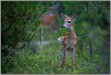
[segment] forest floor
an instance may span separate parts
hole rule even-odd
[[[25,49],[21,51],[17,51],[14,57],[13,56],[13,61],[9,62],[9,63],[13,62],[13,68],[10,69],[10,73],[9,71],[8,74],[13,74],[11,73],[18,74],[98,74],[103,73],[101,74],[108,73],[109,73],[109,68],[106,68],[105,60],[104,62],[99,54],[98,56],[98,53],[95,53],[94,57],[91,59],[89,54],[88,51],[89,50],[83,50],[85,51],[81,50],[83,51],[81,52],[78,47],[78,51],[76,53],[76,60],[77,68],[75,69],[73,69],[72,64],[71,53],[69,50],[68,55],[68,59],[67,57],[68,62],[65,70],[61,67],[59,67],[62,57],[61,45],[57,42],[53,42],[47,45],[44,45],[42,53],[39,52],[41,52],[39,47],[37,47],[37,53],[35,54],[31,53],[33,52],[27,48],[23,48]]]

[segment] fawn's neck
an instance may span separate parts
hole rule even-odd
[[[72,47],[71,46],[71,45],[74,46],[74,30],[72,29],[73,30],[69,30],[69,33],[67,41],[68,46]]]
[[[68,38],[69,40],[73,40],[74,38],[74,28],[72,23],[70,30],[69,28],[69,34]]]
[[[69,28],[69,32],[67,40],[67,45],[71,47],[72,46],[74,46],[74,28],[72,23],[70,30]]]

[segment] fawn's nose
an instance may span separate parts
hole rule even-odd
[[[64,26],[61,26],[61,28],[64,28]]]

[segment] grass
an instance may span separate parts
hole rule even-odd
[[[45,32],[49,32],[46,30],[44,30],[44,38],[45,36],[44,40],[50,40],[48,39],[55,40],[55,42],[53,41],[51,41],[51,43],[47,45],[44,45],[43,48],[42,54],[40,53],[41,51],[39,46],[37,46],[37,53],[35,54],[33,54],[31,50],[27,47],[20,51],[16,51],[15,55],[10,59],[11,58],[1,58],[5,61],[2,61],[2,73],[13,74],[104,74],[109,73],[110,68],[109,65],[110,63],[108,57],[109,59],[109,55],[107,55],[108,58],[103,59],[103,58],[100,53],[99,50],[98,51],[96,47],[93,43],[93,47],[95,46],[94,50],[93,48],[94,53],[93,58],[91,58],[89,53],[89,49],[88,45],[83,46],[82,50],[80,49],[80,45],[78,42],[76,56],[76,60],[77,68],[74,70],[72,66],[72,61],[71,54],[70,50],[68,53],[67,64],[65,71],[62,67],[59,67],[60,63],[62,59],[62,55],[61,46],[57,41],[57,38],[62,34],[66,32],[67,30],[62,33],[54,33],[55,35],[50,36],[49,33],[46,34]],[[38,31],[34,33],[36,34],[34,40],[39,40],[39,37],[36,36],[39,36],[39,32]],[[61,32],[61,30],[58,31]]]
[[[38,47],[37,52],[36,54],[32,54],[30,50],[28,49],[27,48],[21,51],[16,52],[16,53],[12,60],[13,60],[13,66],[8,73],[11,74],[39,74],[85,74],[104,73],[108,71],[108,70],[109,69],[105,70],[107,68],[103,65],[105,65],[104,60],[103,60],[100,58],[101,56],[97,54],[95,54],[95,58],[93,59],[99,59],[97,60],[93,60],[93,62],[89,60],[91,60],[87,53],[88,52],[87,50],[80,54],[77,53],[80,53],[78,48],[78,50],[76,54],[76,56],[77,69],[74,70],[72,67],[72,63],[71,56],[70,52],[68,52],[68,59],[67,57],[68,61],[67,66],[65,70],[61,67],[59,67],[59,66],[61,59],[61,45],[56,42],[55,43],[51,43],[49,46],[48,48],[48,46],[44,46],[44,49],[42,54],[41,55]]]

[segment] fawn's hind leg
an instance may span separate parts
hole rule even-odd
[[[76,66],[76,58],[75,51],[75,47],[72,51],[72,61],[73,67],[75,70]]]

